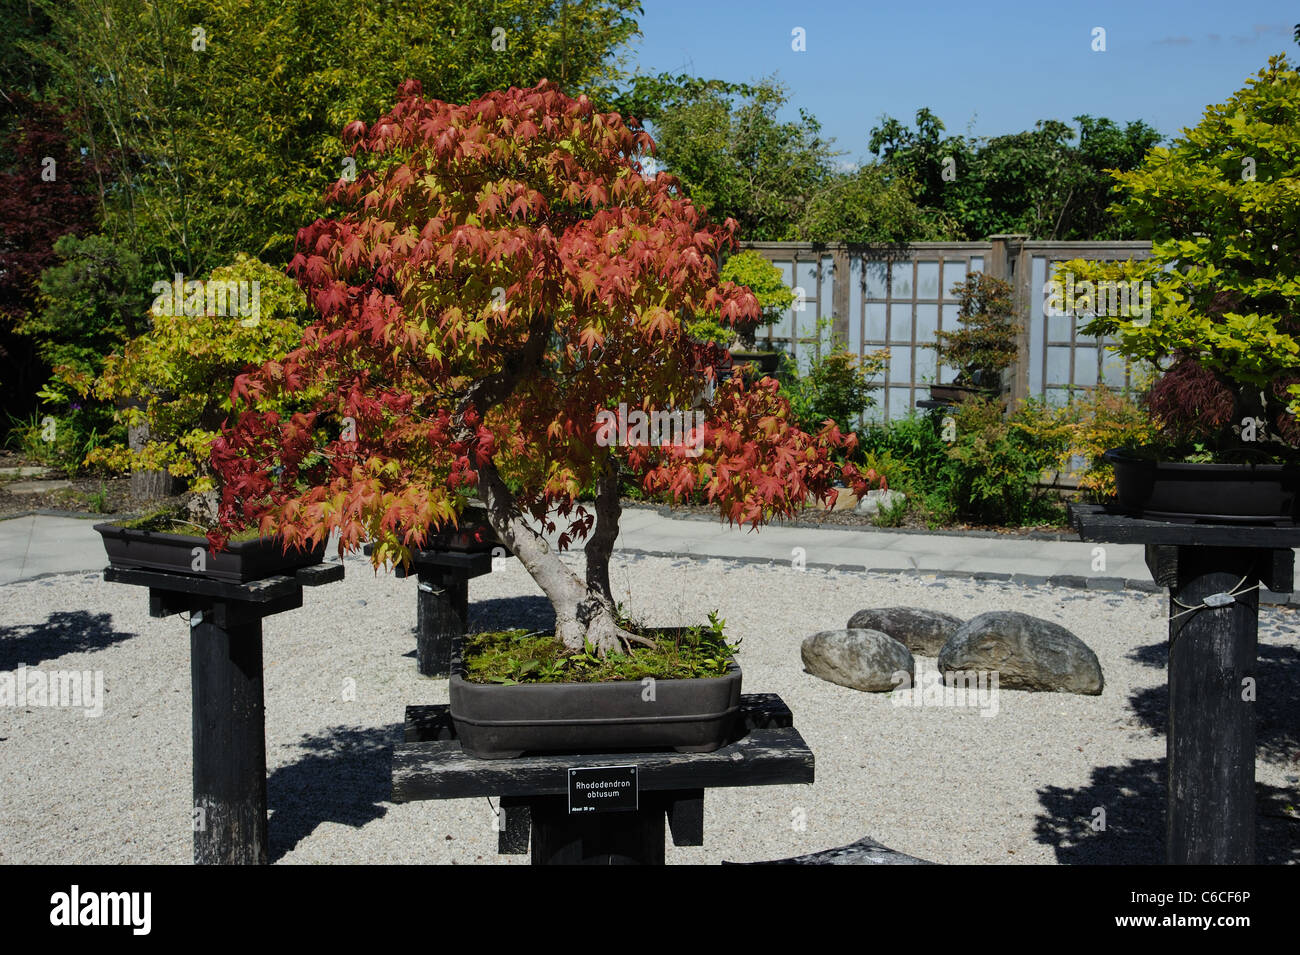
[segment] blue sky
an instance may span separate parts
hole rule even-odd
[[[883,113],[910,122],[917,108],[929,106],[953,134],[996,135],[1031,128],[1035,120],[1089,114],[1124,121],[1142,118],[1169,137],[1198,122],[1206,105],[1224,101],[1276,53],[1285,52],[1294,64],[1300,53],[1290,34],[1300,18],[1300,4],[1293,2],[1207,0],[1092,2],[996,0],[992,3],[916,2],[879,3],[874,0],[644,0],[640,37],[628,50],[628,65],[642,72],[683,72],[743,82],[774,73],[792,97],[787,118],[796,118],[798,106],[814,114],[849,162],[867,157],[867,133]],[[792,51],[792,29],[804,28],[807,52]],[[1094,27],[1105,29],[1105,52],[1092,50]]]

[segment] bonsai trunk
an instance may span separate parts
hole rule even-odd
[[[138,501],[149,501],[168,497],[175,493],[178,482],[167,470],[147,470],[132,468],[130,486],[132,498]],[[148,423],[128,426],[128,447],[135,452],[141,451],[149,442],[150,432]]]
[[[494,530],[542,589],[556,611],[556,635],[568,650],[578,652],[589,641],[602,656],[612,651],[622,652],[634,643],[653,646],[653,642],[619,627],[609,585],[608,563],[618,531],[619,505],[617,468],[613,464],[600,478],[596,505],[597,523],[586,545],[587,568],[585,582],[565,564],[544,538],[525,519],[516,501],[492,463],[480,467],[478,474],[478,492],[487,507],[489,520]]]

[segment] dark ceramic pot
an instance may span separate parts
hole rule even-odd
[[[472,683],[464,678],[466,670],[458,651],[453,657],[449,683],[450,713],[463,750],[471,756],[488,759],[510,758],[526,753],[583,753],[671,749],[681,752],[710,752],[733,740],[739,712],[742,676],[740,667],[733,661],[724,675],[714,678],[656,680],[653,685],[653,699],[647,699],[648,685],[635,681],[501,685]]]
[[[116,568],[152,570],[241,583],[273,576],[320,563],[323,559],[326,545],[323,541],[313,549],[284,551],[281,539],[274,537],[229,543],[219,554],[212,552],[205,537],[126,528],[110,523],[102,523],[93,526],[101,535],[111,565]],[[194,570],[195,548],[203,550],[204,571]]]
[[[1102,459],[1113,466],[1119,507],[1127,512],[1157,519],[1215,521],[1234,523],[1270,523],[1296,520],[1300,501],[1300,468],[1293,465],[1271,464],[1227,464],[1166,462],[1148,459],[1122,449],[1111,449]]]
[[[763,374],[771,375],[777,371],[780,365],[781,351],[753,351],[731,350],[730,354],[734,364],[755,364]]]

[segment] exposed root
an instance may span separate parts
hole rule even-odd
[[[589,642],[602,658],[612,652],[629,653],[633,645],[656,648],[657,644],[653,639],[636,634],[618,626],[606,610],[594,615],[585,627],[576,618],[566,622],[569,626],[557,625],[557,634],[566,645],[576,651]],[[566,630],[570,636],[566,639]]]

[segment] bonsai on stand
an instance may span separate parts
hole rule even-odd
[[[1226,104],[1209,107],[1201,123],[1167,148],[1155,148],[1138,170],[1115,174],[1125,198],[1118,207],[1123,217],[1154,234],[1151,259],[1113,263],[1067,262],[1058,267],[1055,295],[1071,289],[1067,310],[1089,315],[1083,334],[1115,336],[1120,354],[1153,365],[1161,374],[1146,399],[1161,434],[1155,445],[1114,449],[1104,456],[1114,467],[1119,507],[1073,507],[1072,521],[1085,539],[1144,543],[1154,579],[1169,587],[1168,859],[1178,863],[1252,863],[1255,858],[1255,709],[1255,699],[1258,587],[1291,591],[1297,526],[1297,448],[1300,443],[1300,281],[1294,276],[1300,241],[1295,225],[1295,189],[1300,177],[1300,155],[1288,145],[1300,139],[1300,76],[1282,56],[1277,57]]]
[[[787,353],[780,350],[760,350],[756,344],[758,328],[767,328],[779,321],[782,314],[795,301],[795,294],[785,283],[780,270],[755,251],[747,250],[732,255],[724,262],[719,278],[747,287],[756,297],[761,313],[758,323],[746,322],[737,326],[728,340],[720,340],[720,344],[729,349],[733,362],[756,365],[762,374],[773,375],[779,370],[782,356]],[[741,348],[731,347],[738,342]]]
[[[931,401],[957,404],[972,397],[995,397],[1003,392],[1002,374],[1018,357],[1017,338],[1022,328],[1012,321],[1011,285],[981,272],[974,272],[952,286],[951,293],[959,299],[958,319],[961,328],[937,331],[935,343],[928,346],[936,351],[938,364],[957,370],[954,383],[930,385]]]
[[[834,463],[831,452],[853,444],[830,422],[813,435],[795,427],[775,381],[731,378],[706,396],[727,353],[689,337],[681,315],[712,315],[733,327],[761,316],[752,291],[718,279],[715,255],[733,238],[735,223],[715,225],[677,191],[672,176],[644,177],[636,160],[653,146],[639,126],[562,95],[553,84],[494,93],[464,107],[428,100],[408,81],[394,110],[369,127],[355,122],[344,132],[369,171],[331,191],[342,214],[304,229],[291,267],[320,313],[299,350],[237,380],[235,393],[246,400],[281,393],[313,398],[312,410],[287,420],[246,408],[216,442],[213,458],[224,478],[223,519],[236,523],[261,520],[318,537],[337,530],[344,550],[370,542],[374,564],[406,563],[435,530],[452,521],[467,490],[483,501],[493,531],[542,589],[555,611],[554,641],[561,656],[631,657],[682,637],[628,625],[613,600],[608,567],[620,525],[619,483],[629,474],[649,494],[674,497],[699,489],[729,521],[756,525],[802,508],[809,495],[832,501],[837,478],[863,492],[874,477]],[[638,681],[622,680],[622,711],[602,709],[610,721],[626,720],[629,709],[651,723]],[[503,685],[501,711],[528,704],[530,685]],[[586,568],[576,571],[560,553],[582,541]],[[577,500],[582,487],[595,488],[594,505]],[[565,692],[584,693],[580,681],[564,681]],[[283,470],[268,467],[270,455],[282,456]],[[572,749],[585,749],[575,724]]]

